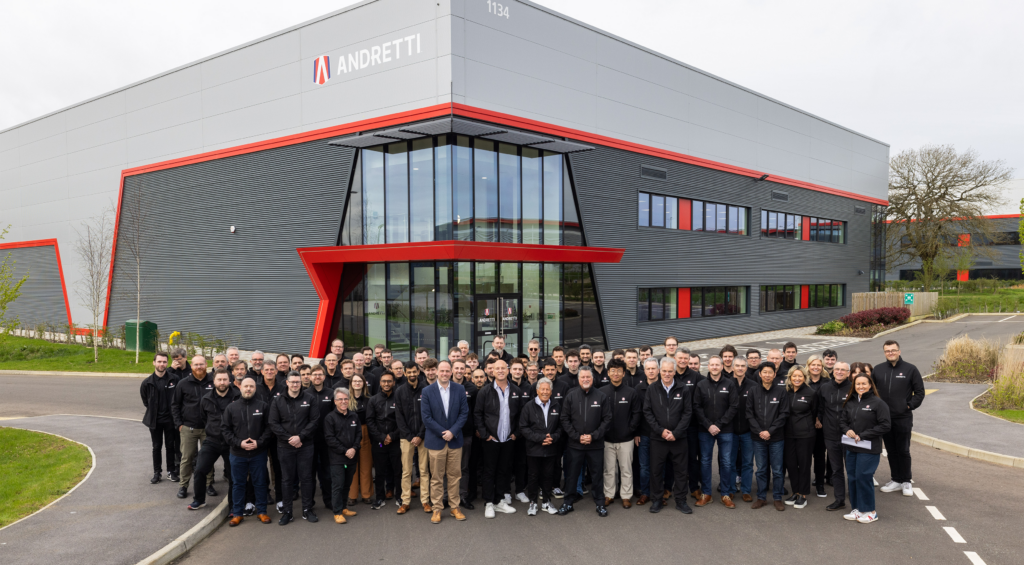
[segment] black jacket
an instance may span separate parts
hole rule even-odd
[[[776,383],[780,378],[783,380],[783,384],[790,368],[798,365],[795,361],[792,363],[788,362],[784,357],[779,366],[776,376]]]
[[[336,410],[334,402],[334,389],[327,386],[326,382],[319,393],[311,384],[309,388],[304,389],[304,392],[314,398],[318,407],[318,420],[315,432],[315,438],[317,442],[323,441],[324,437],[323,423],[328,414]]]
[[[204,396],[201,402],[201,409],[205,424],[205,429],[208,440],[221,444],[226,444],[223,434],[223,415],[227,407],[233,402],[241,397],[240,392],[233,386],[229,386],[226,394],[222,398],[215,389]]]
[[[594,385],[600,388],[610,383],[607,373],[607,364],[599,371],[592,365],[589,367],[591,368],[594,381]],[[627,370],[623,383],[624,382],[629,384],[630,376]]]
[[[612,420],[605,438],[609,443],[620,443],[633,440],[639,433],[640,422],[643,418],[642,412],[643,400],[634,388],[627,386],[624,381],[617,387],[610,384],[598,389],[610,399],[612,410]]]
[[[922,376],[916,366],[905,362],[900,356],[895,365],[887,361],[874,367],[872,373],[880,398],[888,404],[892,419],[912,418],[912,411],[918,408],[923,401],[925,394]]]
[[[183,380],[179,381],[175,389],[171,407],[172,416],[175,427],[183,426],[196,429],[201,429],[205,426],[200,409],[200,404],[203,396],[214,388],[212,384],[213,379],[207,376],[201,381],[196,379],[194,375],[190,375]]]
[[[319,421],[319,407],[315,398],[307,393],[300,391],[297,397],[292,397],[287,393],[275,399],[270,408],[269,425],[272,431],[277,438],[279,447],[288,446],[288,439],[293,436],[299,436],[301,442],[305,444],[312,441]]]
[[[366,414],[366,420],[371,442],[382,448],[386,437],[390,435],[392,443],[399,443],[395,394],[387,395],[382,391],[369,399]]]
[[[145,409],[145,414],[142,421],[149,429],[156,429],[157,425],[173,423],[171,407],[176,386],[179,381],[177,377],[168,371],[163,377],[159,377],[154,373],[144,379],[140,386],[140,393]]]
[[[649,438],[653,441],[666,441],[662,436],[663,431],[667,429],[676,437],[676,442],[686,438],[692,415],[692,388],[683,384],[677,375],[667,394],[660,379],[656,382],[648,386],[643,410],[650,432]]]
[[[880,454],[883,446],[882,436],[891,430],[890,408],[887,403],[876,397],[870,391],[860,397],[855,393],[845,405],[840,413],[840,429],[843,436],[851,429],[859,436],[862,441],[871,441],[870,449],[849,445],[843,446],[851,452]]]
[[[476,428],[484,442],[492,435],[497,440],[500,414],[500,396],[493,383],[487,383],[478,393],[474,410],[474,416]],[[519,432],[519,417],[522,406],[522,397],[518,388],[509,381],[508,401],[510,434],[518,436]]]
[[[569,391],[562,403],[561,423],[568,441],[568,447],[581,450],[603,450],[605,438],[611,426],[613,416],[611,399],[606,395],[592,387],[585,391],[577,386]],[[591,435],[591,442],[586,445],[580,444],[580,435]]]
[[[256,371],[250,366],[247,370],[246,374],[246,378],[253,378],[257,385],[259,385],[262,383],[263,379],[261,371]]]
[[[789,398],[789,412],[786,424],[785,439],[802,439],[815,437],[816,433],[815,423],[818,413],[817,393],[813,388],[806,384],[794,391],[787,391]]]
[[[646,376],[642,365],[638,365],[634,374],[631,374],[627,368],[624,373],[623,383],[635,390],[639,384],[646,381]],[[595,372],[595,386],[599,385],[598,384],[597,374]],[[606,379],[608,384],[610,384],[610,379]]]
[[[167,369],[167,372],[179,380],[183,380],[192,374],[191,366],[189,362],[185,362],[187,363],[183,369],[176,369],[169,365]]]
[[[369,402],[372,397],[364,395],[356,398],[356,408],[355,412],[359,420],[361,425],[366,425],[367,419],[366,413]]]
[[[521,411],[519,429],[525,441],[526,456],[535,457],[559,456],[563,452],[559,441],[563,434],[561,424],[561,403],[551,398],[549,402],[548,417],[546,423],[544,418],[543,409],[533,400],[525,403]],[[549,433],[553,441],[547,446],[541,444]]]
[[[706,379],[702,374],[691,369],[687,368],[683,373],[676,373],[675,381],[686,387],[690,392],[691,399],[695,397],[696,386],[703,380]]]
[[[397,405],[397,422],[400,439],[410,441],[417,437],[423,439],[425,432],[425,427],[421,414],[421,398],[422,392],[426,385],[425,379],[421,377],[417,381],[416,386],[412,387],[408,382],[399,387],[395,393]]]
[[[565,396],[573,386],[567,378],[559,377],[552,381],[552,393],[551,400],[560,402],[564,401]],[[530,385],[527,396],[531,399],[536,398],[536,383]],[[538,380],[543,377],[543,375],[539,375]]]
[[[335,408],[331,410],[324,419],[323,426],[324,437],[329,450],[329,458],[331,465],[349,465],[355,463],[356,458],[348,459],[345,454],[350,449],[355,449],[357,458],[362,438],[362,428],[357,415],[351,411],[344,415]]]
[[[747,419],[747,406],[750,393],[754,386],[759,386],[759,382],[748,377],[744,377],[742,384],[737,384],[738,403],[736,412],[733,422],[733,434],[746,434],[750,432],[749,423]],[[739,383],[736,379],[732,382]]]
[[[767,392],[759,381],[756,386],[750,388],[746,410],[750,433],[753,441],[763,441],[759,435],[762,431],[767,431],[771,434],[769,442],[783,440],[785,436],[785,426],[789,411],[789,395],[785,388],[774,384]]]
[[[839,421],[839,416],[852,384],[852,379],[848,378],[838,385],[835,380],[827,380],[818,390],[818,411],[825,440],[840,441],[841,432]]]
[[[733,421],[736,413],[739,409],[739,394],[735,381],[722,375],[717,383],[708,376],[698,383],[695,391],[693,412],[700,426],[700,431],[708,431],[711,425],[717,426],[722,433],[734,433]]]
[[[257,384],[256,391],[256,396],[258,397],[266,403],[268,407],[272,406],[274,400],[279,397],[287,394],[287,387],[281,379],[276,379],[274,387],[267,388],[265,382],[261,381]]]
[[[267,442],[271,440],[271,431],[268,424],[269,410],[265,402],[255,396],[248,400],[241,398],[229,404],[223,415],[222,426],[223,437],[229,445],[231,454],[248,458],[267,450]],[[257,442],[257,448],[251,452],[241,448],[242,441],[251,438]]]
[[[637,435],[644,437],[649,437],[651,433],[650,426],[644,414],[643,408],[646,401],[648,386],[646,379],[635,388],[635,391],[640,400],[641,406],[640,419],[637,430]],[[660,378],[656,383],[660,382]]]
[[[475,422],[474,411],[476,399],[479,389],[474,385],[470,379],[464,379],[461,384],[465,390],[468,408],[470,416],[467,418],[463,428],[463,438],[466,439],[474,437],[475,427]]]

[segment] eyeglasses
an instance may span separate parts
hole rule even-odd
[[[528,348],[529,351],[539,351],[539,348]]]

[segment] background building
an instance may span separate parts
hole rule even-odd
[[[59,309],[80,271],[69,253],[78,223],[117,201],[118,223],[107,324],[115,326],[136,315],[123,274],[136,266],[125,242],[140,241],[144,316],[163,329],[215,335],[243,346],[322,353],[330,336],[344,335],[353,343],[386,341],[400,351],[422,344],[436,350],[463,338],[480,347],[498,330],[524,341],[617,347],[659,341],[669,334],[691,339],[821,323],[846,313],[850,293],[868,289],[873,210],[887,203],[888,145],[529,2],[508,2],[499,15],[487,0],[370,0],[0,132],[0,223],[13,225],[5,245],[33,275],[15,308],[25,321],[63,317],[83,323],[88,315],[74,303]]]

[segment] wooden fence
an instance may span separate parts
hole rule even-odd
[[[911,311],[911,316],[929,315],[938,303],[938,292],[915,292],[911,293],[889,292],[872,292],[868,293],[852,293],[852,312],[856,312],[878,308],[889,307],[903,307],[905,294],[914,294],[914,300],[912,305],[906,305]]]

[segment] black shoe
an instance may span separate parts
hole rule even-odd
[[[376,510],[378,510],[384,507],[385,503],[385,501],[381,500],[380,500],[373,502],[371,505],[371,509]]]
[[[189,494],[188,493],[187,487],[181,486],[183,487],[180,487],[177,494],[177,498],[182,499],[187,498],[185,497]]]
[[[790,494],[788,488],[784,488],[784,495],[787,496]]]
[[[799,498],[800,494],[795,494],[790,497],[784,500],[785,504],[790,506],[795,505],[795,504]]]
[[[692,514],[692,510],[685,501],[676,504],[676,509],[680,511],[681,513],[686,514]]]
[[[318,522],[318,516],[313,512],[312,508],[309,509],[303,510],[302,517],[305,521],[306,520],[311,523],[315,523]]]
[[[823,498],[827,496],[825,489],[823,484],[819,484],[816,489],[816,493],[818,497],[822,497]]]
[[[837,500],[832,503],[824,508],[828,511],[834,511],[847,508],[846,507],[845,501],[841,501]]]
[[[573,505],[570,503],[563,503],[563,505],[558,509],[558,515],[563,516],[569,513],[574,511]]]
[[[648,511],[651,513],[659,513],[664,506],[664,504],[661,498],[654,498]]]
[[[473,510],[474,509],[474,505],[472,503],[465,500],[461,500],[459,504],[461,507],[469,510]]]
[[[279,525],[284,526],[293,521],[293,517],[291,513],[284,513],[279,521]]]
[[[155,473],[151,479],[151,484],[156,484],[160,482],[162,477],[161,478],[162,473],[158,471],[159,472],[155,472]]]
[[[180,476],[176,473],[169,473],[168,477],[171,482],[175,483],[180,482]]]
[[[215,497],[219,495],[218,494],[217,492],[214,488],[212,484],[207,487],[206,492],[207,496]]]
[[[608,512],[605,506],[601,505],[603,506],[597,506],[596,509],[597,514],[601,517],[606,517],[608,516]]]
[[[193,500],[187,507],[188,510],[197,510],[205,506],[206,506],[205,502],[200,502]]]
[[[352,507],[356,505],[358,501],[354,499],[348,499],[347,501],[347,505],[348,507]]]

